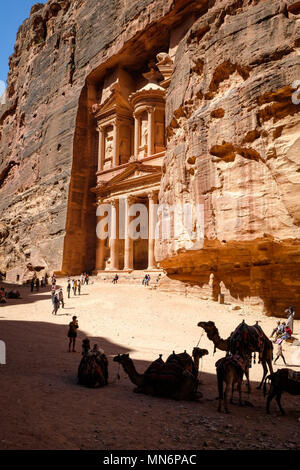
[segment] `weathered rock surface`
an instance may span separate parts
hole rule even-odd
[[[37,4],[19,30],[10,65],[6,105],[0,105],[0,271],[15,273],[30,266],[73,273],[94,269],[95,259],[95,217],[94,196],[90,189],[95,185],[98,140],[91,108],[99,94],[105,71],[119,65],[131,71],[144,68],[158,52],[176,51],[173,75],[167,97],[166,119],[168,142],[159,202],[171,204],[191,203],[204,205],[204,246],[195,245],[193,251],[186,232],[156,244],[156,256],[170,277],[197,291],[201,285],[207,295],[217,299],[221,289],[225,296],[261,303],[268,312],[280,314],[289,302],[300,308],[299,283],[299,160],[300,140],[299,105],[293,83],[300,78],[299,50],[300,44],[299,2],[275,0],[117,0],[96,2],[92,0],[49,0],[45,5]]]
[[[253,303],[261,303],[268,312],[282,315],[289,302],[300,307],[299,284],[299,196],[300,104],[291,99],[296,95],[292,83],[300,77],[299,44],[300,28],[298,2],[255,1],[216,2],[189,30],[177,51],[175,62],[175,69],[167,101],[168,148],[159,202],[182,205],[186,203],[201,204],[204,208],[204,247],[200,249],[189,240],[185,232],[173,238],[171,243],[162,240],[156,247],[156,256],[172,278],[190,285],[202,285],[205,293],[213,273],[210,295],[217,300],[220,293]]]

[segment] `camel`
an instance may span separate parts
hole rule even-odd
[[[216,362],[217,378],[218,382],[219,400],[218,411],[221,412],[222,402],[224,403],[224,409],[225,413],[229,413],[227,402],[227,399],[230,388],[231,390],[231,398],[230,402],[233,403],[234,385],[237,384],[237,388],[239,393],[239,405],[242,406],[242,393],[241,389],[243,377],[246,368],[247,362],[243,360],[240,356],[236,355],[232,355],[230,356],[226,356],[220,359]],[[223,381],[226,384],[224,393],[223,390]]]
[[[207,334],[207,337],[214,343],[215,347],[214,352],[218,349],[235,354],[239,354],[244,360],[248,360],[248,364],[245,371],[249,391],[251,390],[249,378],[249,368],[251,364],[251,354],[257,352],[259,353],[259,361],[262,365],[263,369],[263,377],[257,389],[260,389],[268,372],[268,366],[270,372],[273,373],[272,361],[273,359],[273,346],[272,341],[269,340],[257,322],[254,326],[249,326],[243,321],[227,339],[222,339],[219,334],[214,322],[210,321],[208,322],[199,322],[198,326],[203,328]]]
[[[273,373],[266,377],[264,384],[264,396],[266,396],[266,381],[269,380],[271,381],[271,386],[268,394],[266,406],[266,410],[267,414],[270,414],[270,404],[273,398],[276,397],[277,404],[283,416],[285,413],[281,405],[281,396],[283,392],[287,392],[293,395],[300,395],[300,373],[287,368],[282,368]]]
[[[84,385],[91,388],[96,388],[108,385],[108,360],[103,351],[99,350],[98,346],[94,344],[94,347],[91,351],[90,346],[90,341],[86,338],[82,343],[82,358],[80,364],[78,368],[78,380],[79,384]]]
[[[199,398],[197,391],[198,383],[198,371],[191,357],[186,352],[179,354],[172,353],[165,363],[162,359],[162,355],[149,366],[143,374],[138,373],[131,358],[126,354],[115,356],[113,361],[122,365],[124,370],[128,375],[132,383],[136,385],[134,392],[139,393],[143,393],[147,395],[159,396],[181,400],[195,400]],[[203,357],[201,355],[209,354],[206,350],[200,350],[198,347],[198,351],[195,351],[195,357]]]

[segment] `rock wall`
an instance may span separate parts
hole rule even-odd
[[[0,271],[9,273],[11,280],[35,268],[73,273],[94,269],[95,259],[95,218],[94,195],[90,190],[95,184],[98,139],[91,109],[100,92],[106,71],[119,65],[133,72],[144,67],[159,52],[176,51],[173,76],[167,96],[166,119],[168,142],[160,195],[160,203],[202,205],[204,209],[204,243],[192,245],[185,231],[156,243],[156,257],[176,289],[185,289],[217,299],[221,291],[228,298],[260,304],[269,313],[280,314],[290,303],[300,310],[299,283],[299,108],[293,83],[300,78],[299,50],[300,44],[299,20],[300,6],[299,1],[289,0],[50,0],[45,5],[37,4],[19,30],[10,65],[6,104],[0,106]]]
[[[8,77],[7,104],[0,107],[0,271],[7,272],[12,281],[26,276],[27,269],[44,268],[48,271],[62,271],[76,274],[93,269],[95,261],[95,216],[94,197],[90,190],[95,184],[97,143],[96,124],[92,117],[91,108],[106,70],[120,64],[124,66],[142,66],[164,47],[168,47],[170,34],[173,25],[180,24],[185,17],[193,17],[202,7],[203,2],[183,0],[71,0],[49,0],[45,5],[37,4],[32,7],[30,16],[19,29],[13,55],[9,58],[10,69]]]
[[[206,295],[211,280],[210,296],[217,301],[219,293],[224,293],[226,297],[262,305],[267,312],[280,315],[289,304],[294,304],[300,315],[299,265],[299,197],[300,103],[291,99],[296,96],[292,83],[300,77],[299,47],[300,43],[299,1],[280,2],[269,0],[252,2],[245,1],[217,2],[191,27],[177,50],[174,73],[167,101],[168,148],[161,187],[160,202],[170,204],[199,203],[204,209],[204,234],[203,247],[199,249],[188,240],[184,231],[170,242],[162,240],[156,245],[156,256],[173,280],[185,282],[185,286],[203,286],[202,295]]]

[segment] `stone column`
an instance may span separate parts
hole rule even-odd
[[[149,218],[148,241],[148,270],[154,269],[157,267],[155,259],[154,251],[155,247],[155,232],[156,216],[155,211],[156,207],[155,205],[157,202],[157,193],[152,191],[152,192],[148,194],[149,202]]]
[[[119,219],[119,203],[118,199],[114,199],[116,200],[111,201],[112,208],[111,209],[111,226],[110,249],[110,253],[111,263],[110,270],[119,270],[119,225],[118,227]]]
[[[105,137],[104,128],[105,127],[102,126],[98,127],[99,136],[98,155],[98,171],[102,171],[103,169],[104,164],[104,160],[105,154],[104,156],[105,150],[104,151]]]
[[[124,255],[124,270],[133,270],[133,241],[132,236],[129,232],[129,227],[130,221],[129,210],[131,205],[134,200],[132,196],[128,196],[125,200],[125,245],[124,243],[125,248]]]
[[[148,117],[148,140],[147,145],[148,149],[147,156],[153,155],[154,153],[154,108],[150,107],[148,109],[147,107]]]
[[[98,271],[104,270],[104,258],[105,244],[105,240],[99,239],[97,239],[96,248],[96,263],[95,270]]]
[[[115,167],[119,165],[119,124],[117,119],[115,119],[112,124],[113,124],[113,167]]]
[[[134,115],[134,155],[137,160],[138,156],[139,148],[140,132],[140,117],[135,114]]]

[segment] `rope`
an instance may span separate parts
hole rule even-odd
[[[198,342],[196,346],[197,348],[199,345],[201,340],[204,333],[204,331],[203,331]]]

